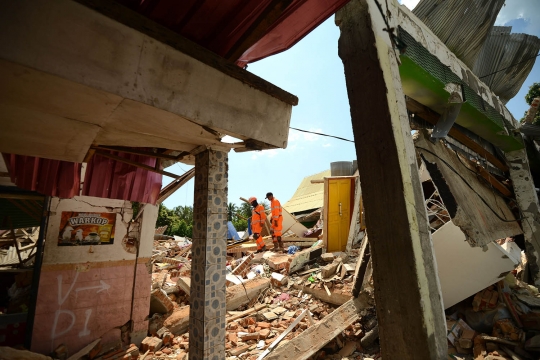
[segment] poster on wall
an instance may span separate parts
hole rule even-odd
[[[115,227],[116,213],[72,212],[62,212],[61,217],[58,245],[63,246],[94,245],[102,245],[113,244]]]

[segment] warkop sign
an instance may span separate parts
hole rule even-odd
[[[114,236],[116,213],[100,213],[78,212],[62,212],[59,235],[58,242],[58,246],[87,245],[100,245],[113,244],[114,240]]]

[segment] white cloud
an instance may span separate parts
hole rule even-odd
[[[321,145],[324,147],[331,147],[331,144],[330,143],[326,143],[326,144]]]
[[[496,25],[503,25],[514,19],[525,19],[528,23],[525,32],[529,34],[539,35],[540,29],[540,12],[540,5],[537,0],[506,0],[505,6],[500,11],[496,21]]]

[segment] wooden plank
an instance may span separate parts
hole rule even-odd
[[[273,360],[306,360],[358,319],[360,311],[369,306],[366,296],[360,298],[352,299],[347,302],[322,319],[319,323],[311,326],[293,339],[279,347],[270,354],[266,359]]]
[[[77,2],[142,33],[163,43],[223,73],[257,89],[286,103],[292,105],[298,105],[298,98],[265,80],[237,66],[233,63],[217,55],[211,51],[185,38],[171,30],[140,14],[133,11],[119,3],[106,0],[76,0]]]
[[[476,171],[478,175],[485,179],[488,183],[505,196],[510,197],[514,194],[502,183],[490,173],[483,167],[478,164],[473,162],[470,160],[465,158],[459,154],[457,154],[462,161],[468,164],[468,166],[472,171]]]
[[[501,161],[494,155],[489,152],[480,145],[457,129],[453,127],[450,130],[448,134],[456,140],[469,148],[488,161],[503,172],[507,172],[509,169],[507,165]],[[441,115],[413,99],[409,97],[406,97],[406,101],[407,109],[424,120],[434,125],[436,125]]]

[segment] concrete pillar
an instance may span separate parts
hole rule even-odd
[[[389,33],[383,30],[386,26],[374,0],[352,0],[336,14],[336,23],[340,28],[339,55],[343,61],[361,182],[372,261],[376,303],[380,334],[382,359],[411,359],[420,360],[445,359],[447,351],[446,328],[442,299],[419,175],[398,65],[398,53],[394,50],[389,38]],[[397,28],[398,5],[395,0],[378,3],[389,4],[389,9],[383,8],[383,13],[388,17],[391,27]]]
[[[225,358],[225,343],[226,309],[225,288],[226,266],[227,210],[228,156],[226,152],[209,149],[196,155],[195,165],[194,218],[191,279],[189,332],[190,336],[189,356],[190,360],[207,359],[221,360]]]
[[[505,155],[509,165],[509,171],[517,201],[523,219],[521,222],[525,240],[525,249],[529,267],[530,277],[536,286],[540,286],[540,216],[538,199],[530,169],[526,149],[522,149],[506,153]]]

